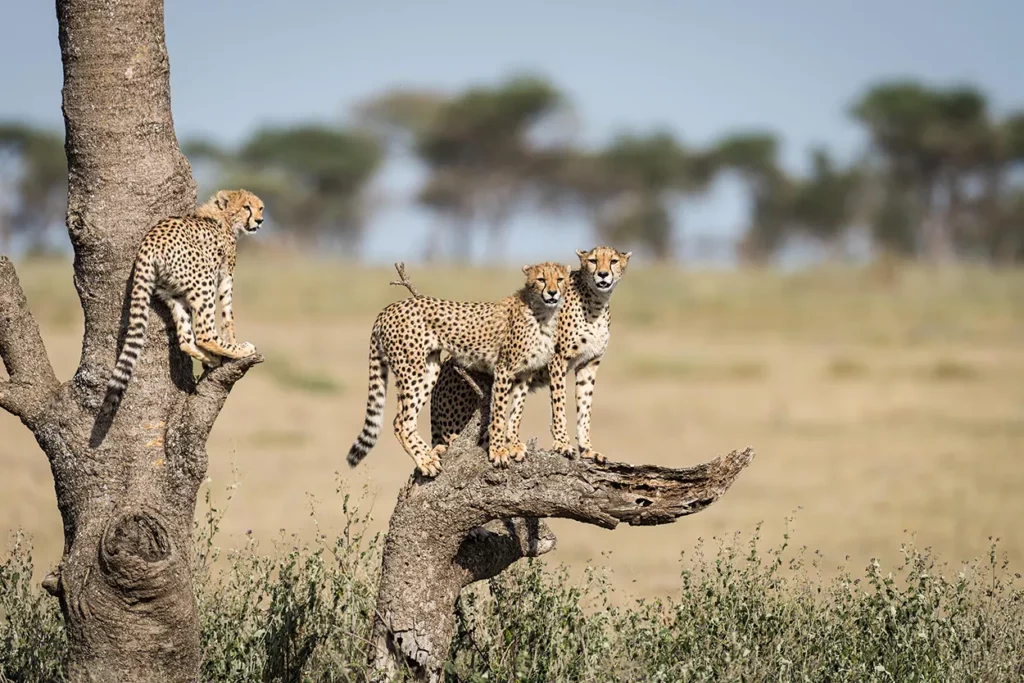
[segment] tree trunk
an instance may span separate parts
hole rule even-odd
[[[551,517],[567,518],[613,530],[621,521],[633,525],[665,524],[702,510],[717,500],[755,456],[750,448],[696,467],[680,469],[610,463],[603,465],[531,449],[524,461],[506,469],[495,469],[478,443],[487,423],[488,377],[472,372],[475,383],[482,388],[481,407],[442,457],[443,471],[433,480],[414,475],[399,495],[386,538],[374,629],[371,674],[373,681],[390,680],[408,666],[419,680],[439,681],[456,627],[455,603],[464,586],[494,577],[520,558],[537,556],[555,548],[556,539],[540,518]]]
[[[85,329],[80,364],[71,381],[58,382],[10,261],[0,256],[0,353],[11,379],[0,383],[0,406],[18,416],[34,435],[50,462],[66,541],[60,566],[47,576],[42,585],[60,600],[68,637],[67,673],[70,681],[83,683],[196,682],[201,655],[191,573],[191,537],[197,490],[207,470],[206,438],[231,387],[260,357],[228,362],[195,381],[190,359],[168,342],[174,331],[164,308],[155,305],[143,355],[119,411],[103,425],[96,418],[121,341],[132,265],[142,234],[158,217],[185,212],[195,207],[195,186],[187,160],[180,154],[172,123],[162,0],[57,0],[59,36],[64,72],[63,104],[69,177],[67,226],[75,253],[74,281],[84,313]]]

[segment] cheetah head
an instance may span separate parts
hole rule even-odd
[[[546,307],[555,308],[561,304],[568,286],[570,267],[559,263],[546,262],[532,265],[524,265],[522,269],[527,278],[526,285],[530,293],[538,296]]]
[[[612,291],[625,272],[631,252],[622,253],[610,247],[604,246],[598,246],[589,251],[577,250],[576,252],[580,260],[581,269],[586,276],[587,283],[596,291],[607,294]]]
[[[244,189],[238,190],[224,190],[218,191],[212,200],[221,214],[223,221],[237,231],[252,234],[258,231],[263,222],[264,203],[256,195]]]

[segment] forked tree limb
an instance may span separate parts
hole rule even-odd
[[[395,267],[400,279],[396,281],[392,281],[388,284],[395,286],[405,286],[414,297],[420,297],[421,295],[411,282],[406,273],[404,262],[395,262]]]
[[[567,518],[610,529],[622,522],[633,526],[666,524],[700,511],[720,499],[755,455],[750,447],[693,467],[673,468],[612,462],[601,464],[531,449],[525,460],[506,469],[495,469],[479,446],[480,410],[442,456],[443,470],[433,479],[414,475],[400,493],[386,539],[375,625],[372,669],[375,680],[390,680],[402,666],[410,666],[420,680],[439,681],[455,628],[454,605],[463,587],[478,580],[491,578],[522,557],[537,556],[554,548],[555,538],[539,518],[552,517]]]
[[[37,416],[43,412],[50,401],[56,396],[59,386],[40,334],[39,328],[30,311],[13,264],[7,256],[0,256],[0,355],[10,378],[0,382],[0,407],[20,418],[31,426]]]

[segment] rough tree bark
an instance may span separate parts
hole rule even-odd
[[[374,681],[388,681],[407,665],[420,680],[439,681],[456,627],[455,604],[462,589],[474,582],[492,578],[519,559],[541,555],[555,548],[556,538],[541,518],[567,518],[613,530],[621,521],[633,525],[665,524],[702,510],[717,500],[755,456],[750,448],[695,467],[679,469],[611,463],[601,465],[531,448],[525,460],[505,470],[492,467],[479,443],[488,422],[489,378],[476,372],[463,375],[480,389],[481,405],[471,421],[442,457],[443,471],[433,480],[414,474],[399,495],[386,538],[374,629],[371,674]],[[399,266],[400,283],[416,293]]]
[[[142,233],[159,217],[195,208],[195,186],[188,163],[179,150],[171,117],[168,56],[165,45],[162,0],[58,0],[59,39],[64,70],[63,106],[69,174],[67,226],[75,254],[74,281],[84,313],[85,330],[80,363],[72,379],[61,384],[55,376],[11,262],[0,256],[0,352],[10,380],[0,380],[0,406],[17,416],[32,431],[50,463],[66,538],[62,560],[42,585],[60,600],[68,635],[67,671],[71,682],[191,682],[197,680],[201,653],[190,565],[195,496],[207,469],[206,439],[231,388],[261,356],[229,362],[195,380],[190,359],[178,350],[165,308],[155,305],[146,347],[123,403],[110,424],[97,424],[96,416],[122,336],[131,268]]]

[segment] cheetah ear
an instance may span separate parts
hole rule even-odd
[[[216,193],[215,198],[215,202],[217,207],[223,210],[227,208],[229,199],[227,191],[221,190]]]
[[[530,270],[530,265],[523,265],[522,267],[522,271],[523,273],[528,275]]]
[[[627,261],[627,263],[630,257],[631,257],[632,253],[633,252],[629,251],[622,254],[623,259]]]
[[[588,252],[585,251],[580,249],[576,249],[576,253],[578,257],[579,257],[581,261],[585,258]]]

